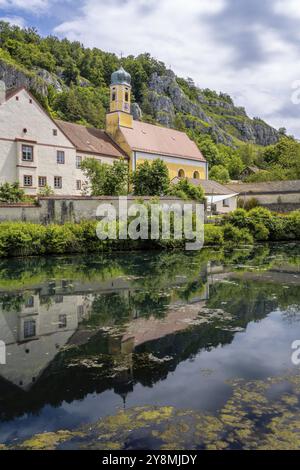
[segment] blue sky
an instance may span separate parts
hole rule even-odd
[[[84,45],[124,54],[137,54],[148,51],[155,57],[162,60],[178,74],[184,77],[192,77],[200,87],[208,87],[231,94],[239,106],[245,106],[250,115],[264,118],[276,127],[287,127],[288,131],[300,138],[300,127],[299,122],[300,104],[292,104],[293,89],[300,86],[300,13],[299,0],[78,0],[0,0],[0,17],[23,26],[36,26],[41,34],[54,34],[58,36],[81,41]]]

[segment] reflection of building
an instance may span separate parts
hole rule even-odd
[[[0,369],[0,374],[9,381],[24,389],[28,389],[36,381],[40,374],[53,359],[61,348],[65,346],[78,327],[79,323],[84,319],[88,312],[90,304],[87,298],[80,296],[63,296],[59,295],[49,298],[44,299],[36,293],[27,294],[19,312],[6,311],[0,308],[0,324],[1,340],[5,342],[7,355],[7,364]]]

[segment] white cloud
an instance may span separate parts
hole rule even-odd
[[[47,8],[49,4],[49,0],[0,0],[0,8],[11,9],[19,9],[32,11],[37,10],[43,10]]]
[[[277,13],[294,18],[295,16],[300,17],[300,15],[299,0],[276,0],[275,3],[274,8]]]
[[[25,19],[19,16],[6,16],[4,17],[0,17],[0,21],[4,21],[16,26],[18,26],[22,28],[26,26],[26,23]]]

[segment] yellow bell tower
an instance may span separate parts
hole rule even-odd
[[[133,128],[133,118],[131,114],[131,76],[121,67],[120,69],[112,74],[110,89],[110,112],[106,116],[106,131],[115,139],[118,129],[121,127]]]

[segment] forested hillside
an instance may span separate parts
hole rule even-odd
[[[71,42],[65,39],[61,40],[52,36],[42,38],[34,28],[22,29],[0,21],[0,80],[4,81],[8,89],[24,85],[28,87],[52,116],[56,118],[103,128],[109,104],[109,87],[111,74],[122,65],[132,75],[133,97],[132,111],[135,118],[183,130],[196,142],[210,163],[211,177],[224,182],[230,179],[239,179],[242,171],[248,165],[256,165],[262,170],[252,177],[253,180],[300,179],[300,146],[293,138],[285,136],[285,128],[277,131],[260,119],[250,119],[243,108],[235,106],[231,97],[226,94],[196,87],[192,79],[178,77],[162,63],[146,53],[136,57],[130,56],[120,59],[115,55],[96,48],[85,48],[78,42]]]

